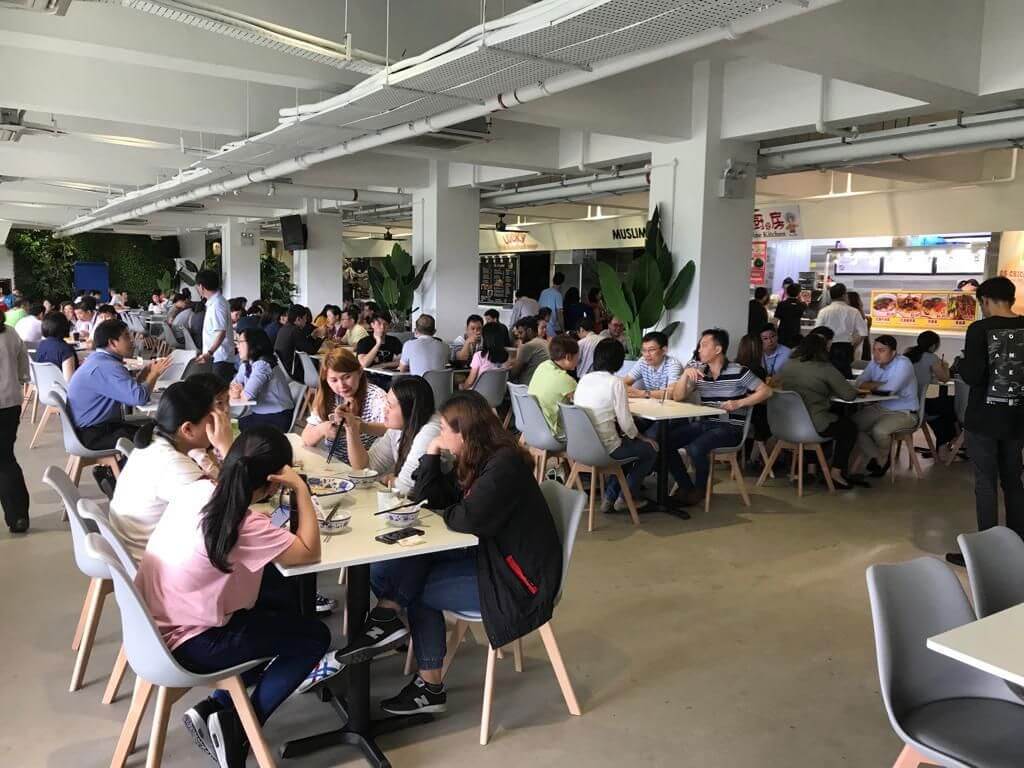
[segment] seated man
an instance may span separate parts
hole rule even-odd
[[[363,338],[356,344],[355,351],[361,365],[366,368],[376,365],[382,368],[398,368],[403,346],[401,341],[396,337],[387,333],[389,329],[389,321],[385,315],[378,313],[373,316],[370,322],[372,331],[372,335]]]
[[[85,341],[89,341],[98,322],[96,310],[97,304],[96,300],[90,296],[85,296],[75,305],[74,314],[76,319],[72,328],[72,332],[78,334],[78,340]]]
[[[759,332],[763,350],[763,358],[762,363],[765,373],[769,379],[781,372],[782,368],[789,359],[792,352],[791,348],[780,344],[777,331],[773,324],[767,322]]]
[[[448,364],[450,353],[450,349],[447,344],[435,337],[436,330],[434,317],[427,314],[422,314],[416,319],[415,330],[415,338],[408,340],[403,346],[400,358],[400,372],[422,376],[426,371],[435,370],[444,370]]]
[[[668,339],[663,332],[655,331],[646,334],[643,338],[641,348],[642,358],[635,363],[625,378],[628,396],[634,398],[646,398],[665,399],[668,388],[678,380],[682,373],[682,366],[679,361],[667,353]]]
[[[538,326],[538,330],[537,335],[546,341],[550,340],[549,336],[551,333],[550,325],[551,325],[552,310],[548,307],[541,307],[536,317]]]
[[[341,316],[341,327],[344,331],[344,335],[340,342],[343,345],[355,347],[363,339],[369,335],[367,330],[360,322],[361,311],[358,305],[353,304],[342,309]]]
[[[872,477],[881,477],[888,471],[890,464],[890,451],[893,434],[914,428],[917,422],[917,412],[920,406],[917,379],[912,362],[904,356],[897,354],[897,341],[892,335],[881,335],[875,339],[872,349],[873,358],[855,383],[859,389],[871,392],[885,392],[895,395],[895,399],[872,403],[858,409],[852,418],[860,431],[858,438],[858,448],[869,460],[867,468]]]
[[[68,405],[81,442],[86,447],[97,450],[113,448],[120,437],[131,439],[138,427],[124,422],[121,405],[136,406],[148,403],[152,389],[158,379],[170,367],[172,357],[156,359],[140,372],[137,380],[126,369],[122,360],[133,353],[131,334],[126,324],[119,320],[109,320],[97,325],[94,336],[95,351],[87,357],[70,381],[68,389]]]
[[[607,328],[600,333],[601,338],[611,338],[617,341],[623,348],[626,353],[630,354],[629,341],[625,332],[626,330],[625,325],[620,318],[613,316],[610,320]]]
[[[476,314],[471,314],[466,321],[465,333],[459,336],[451,343],[452,361],[458,364],[468,364],[475,353],[480,347],[483,323],[483,318]]]
[[[562,439],[564,432],[560,423],[558,404],[571,403],[577,383],[568,372],[575,369],[579,355],[579,348],[577,342],[567,335],[557,335],[548,345],[549,360],[540,363],[530,381],[528,393],[536,398],[543,414],[553,434]]]
[[[518,341],[518,347],[515,357],[506,364],[509,369],[509,381],[516,384],[529,385],[535,372],[540,364],[550,359],[546,340],[538,335],[538,322],[536,317],[523,317],[514,325],[514,331]]]
[[[748,369],[726,358],[729,342],[728,333],[721,329],[709,329],[702,333],[698,347],[699,366],[686,368],[678,382],[670,388],[670,397],[677,401],[686,400],[695,390],[703,405],[720,408],[728,413],[727,420],[711,419],[684,422],[673,428],[668,437],[669,468],[678,485],[676,495],[684,505],[696,504],[704,497],[710,466],[710,453],[712,449],[735,445],[741,440],[747,409],[765,401],[771,396],[773,390]],[[694,467],[695,475],[692,483],[679,457],[680,448],[685,448]]]
[[[594,323],[592,318],[582,317],[576,324],[576,331],[578,336],[579,356],[576,373],[577,378],[581,378],[592,370],[596,346],[605,338],[594,331]]]

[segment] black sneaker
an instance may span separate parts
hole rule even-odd
[[[394,610],[377,606],[370,613],[364,625],[357,636],[348,646],[337,653],[336,658],[341,664],[350,665],[367,661],[379,653],[407,637],[410,632]]]
[[[951,564],[961,567],[966,567],[964,557],[961,553],[955,552],[950,552],[945,554],[945,560]]]
[[[27,532],[29,528],[29,519],[26,517],[16,519],[9,527],[9,531],[13,534],[22,534]]]
[[[884,465],[879,465],[876,460],[872,459],[867,464],[866,468],[870,476],[876,478],[884,477],[888,472],[890,468],[890,461],[887,460]]]
[[[220,768],[245,768],[246,759],[249,747],[242,727],[236,712],[232,709],[224,709],[215,712],[210,715],[207,722],[215,754]]]
[[[111,468],[105,465],[97,465],[92,468],[92,474],[97,485],[108,499],[112,500],[116,483],[116,479]]]
[[[446,691],[443,683],[435,686],[427,683],[417,674],[396,696],[381,701],[381,706],[384,711],[393,715],[411,715],[423,713],[442,713],[446,711]]]
[[[317,616],[325,616],[331,614],[337,607],[337,601],[318,592],[316,595],[315,604],[315,608]]]
[[[219,765],[208,725],[208,720],[212,714],[223,709],[222,705],[213,698],[206,698],[198,703],[183,714],[183,723],[198,748],[208,755],[215,765]]]

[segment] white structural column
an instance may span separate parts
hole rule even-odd
[[[298,290],[298,301],[310,308],[315,316],[325,304],[341,305],[343,301],[343,229],[340,217],[321,214],[308,214],[304,219],[307,230],[307,249],[294,251],[293,278]]]
[[[201,268],[206,255],[206,235],[205,231],[196,231],[194,232],[187,232],[178,236],[180,258],[189,260],[198,267]],[[188,289],[194,299],[199,299],[198,291],[194,288],[190,288],[184,286],[182,287]]]
[[[479,256],[479,191],[475,189],[451,189],[448,185],[448,163],[430,160],[430,186],[413,194],[413,226],[412,255],[416,269],[427,260],[432,261],[413,303],[421,309],[415,314],[428,313],[435,316],[440,338],[452,340],[463,332],[467,315],[478,312]]]
[[[223,294],[226,298],[245,297],[251,302],[260,298],[259,227],[258,223],[246,223],[230,220],[222,226],[222,258]]]
[[[668,320],[680,320],[683,326],[674,334],[670,345],[673,353],[684,361],[689,359],[703,329],[720,326],[730,332],[730,357],[746,329],[754,190],[753,176],[756,144],[721,140],[723,77],[722,63],[702,61],[695,64],[692,89],[692,137],[684,142],[652,145],[650,206],[661,205],[663,232],[674,259],[676,271],[691,258],[697,265],[695,281],[685,306],[670,313]],[[726,164],[731,157],[733,164],[750,163],[741,199],[727,199],[719,196],[720,184]]]

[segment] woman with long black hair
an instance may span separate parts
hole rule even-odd
[[[533,474],[531,459],[503,427],[484,398],[476,392],[459,392],[441,407],[441,430],[420,461],[413,497],[427,500],[432,508],[439,509],[449,529],[478,536],[479,544],[474,548],[374,564],[370,581],[379,600],[356,639],[337,655],[342,663],[364,659],[408,633],[397,612],[407,610],[419,672],[397,696],[380,702],[386,712],[397,715],[444,711],[447,704],[441,669],[446,650],[444,611],[479,611],[492,648],[500,648],[549,622],[562,570],[561,544],[549,509]],[[456,456],[455,472],[445,472],[442,450]]]
[[[909,348],[903,353],[913,364],[918,383],[918,391],[927,388],[931,383],[944,384],[952,380],[950,366],[936,354],[941,344],[941,338],[933,331],[924,331],[917,337],[915,346]],[[953,397],[941,391],[939,397],[925,399],[926,422],[934,433],[940,460],[944,460],[948,457],[949,445],[956,436],[956,417]]]
[[[29,362],[27,352],[22,340],[12,327],[0,323],[0,504],[3,508],[6,523],[11,533],[25,533],[29,526],[29,495],[21,468],[17,461],[14,450],[21,413],[23,393],[22,386],[29,381]]]
[[[263,724],[319,661],[329,645],[330,633],[324,623],[279,606],[267,607],[258,599],[265,567],[274,563],[291,566],[313,563],[320,559],[320,538],[313,503],[304,481],[291,469],[292,449],[286,437],[272,427],[259,426],[239,436],[228,453],[217,484],[205,479],[192,484],[171,502],[148,542],[136,581],[168,649],[187,670],[206,674],[255,659],[269,658],[273,661],[243,675],[257,719]],[[219,691],[185,713],[185,723],[198,744],[224,768],[244,767],[247,748],[240,723],[227,695]],[[297,498],[297,533],[273,525],[269,516],[249,508],[283,488]]]
[[[497,323],[490,323],[483,326],[481,336],[481,346],[473,355],[470,361],[470,373],[459,387],[464,390],[469,390],[474,388],[479,377],[486,371],[504,366],[509,357],[506,347],[507,337],[507,328]]]
[[[263,329],[246,329],[240,333],[237,346],[240,362],[239,368],[230,386],[230,397],[257,401],[247,414],[239,419],[239,429],[243,432],[263,424],[270,425],[286,433],[291,425],[294,403],[288,383],[288,375],[278,366],[272,343]]]

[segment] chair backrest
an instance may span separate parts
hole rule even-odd
[[[555,481],[548,480],[541,483],[541,489],[553,518],[554,523],[562,545],[563,558],[561,579],[556,600],[560,599],[565,587],[577,532],[587,500],[586,495]]]
[[[400,342],[403,344],[408,341],[415,337],[414,332],[410,331],[400,331],[398,332],[390,332],[389,336],[390,335],[394,336]]]
[[[514,394],[513,399],[518,402],[517,425],[522,434],[527,445],[535,449],[551,451],[564,451],[566,447],[564,442],[559,440],[552,431],[535,396],[527,394]]]
[[[767,414],[769,426],[774,437],[786,442],[815,444],[827,441],[819,435],[814,426],[806,406],[797,392],[781,390],[775,392],[767,402]]]
[[[80,441],[63,392],[53,389],[44,399],[45,403],[58,409],[61,421],[65,451],[72,455],[87,458],[100,458],[114,454],[112,450],[104,450],[98,451],[87,448]]]
[[[299,382],[289,381],[288,386],[294,403],[291,424],[288,432],[294,431],[297,425],[299,414],[301,410],[307,390],[306,385]],[[274,370],[283,370],[278,366]]]
[[[965,560],[975,610],[979,619],[1024,602],[1024,541],[1012,530],[1002,525],[979,532],[959,535],[957,541]]]
[[[928,389],[929,385],[926,383],[918,389],[918,405],[915,431],[923,426],[926,416],[925,411]]]
[[[438,409],[450,398],[454,390],[454,372],[448,368],[444,370],[429,370],[424,372],[422,376],[432,388],[434,395],[435,407]]]
[[[574,461],[596,467],[607,466],[615,463],[602,442],[594,426],[588,411],[582,407],[560,404],[559,407],[566,436],[566,454]]]
[[[747,441],[752,420],[754,407],[747,408],[741,436],[736,444],[729,446],[725,446],[718,448],[712,449],[711,453],[724,454],[739,451],[743,449]],[[729,417],[722,417],[723,422]]]
[[[140,593],[110,545],[99,533],[91,533],[86,538],[85,547],[90,556],[100,559],[108,566],[121,616],[123,644],[129,664],[138,676],[154,685],[178,688],[193,688],[201,676],[189,673],[179,665],[168,650]]]
[[[505,397],[509,370],[505,368],[495,368],[483,372],[476,380],[473,389],[483,396],[492,408],[496,408],[501,405]]]
[[[107,542],[130,578],[134,579],[137,572],[137,566],[133,558],[124,545],[120,537],[110,524],[108,513],[95,502],[88,499],[81,499],[78,503],[78,510],[80,517],[94,528]]]
[[[192,336],[188,327],[185,326],[181,328],[182,334],[182,344],[184,350],[198,353],[198,348],[194,339]]]
[[[37,390],[39,399],[45,402],[46,397],[57,385],[62,393],[66,392],[67,383],[60,368],[52,363],[41,363],[30,359],[30,371]]]
[[[98,530],[91,522],[83,519],[78,510],[81,499],[79,491],[65,472],[56,466],[49,466],[44,471],[42,481],[59,494],[67,514],[72,535],[73,551],[76,564],[80,571],[88,577],[105,579],[110,578],[108,569],[104,563],[89,556],[84,547],[85,536]]]
[[[301,351],[295,351],[301,363],[304,383],[307,387],[314,388],[319,387],[319,375],[315,365],[309,354]],[[290,367],[284,370],[291,371]]]
[[[507,382],[506,386],[509,394],[512,411],[515,422],[516,428],[521,431],[522,419],[519,408],[519,403],[517,396],[524,396],[528,394],[528,385],[516,384],[511,382]]]
[[[970,387],[960,376],[954,378],[954,408],[957,421],[962,425],[964,424],[969,397]]]
[[[927,638],[971,622],[975,617],[958,579],[946,565],[933,558],[924,557],[895,565],[873,565],[867,569],[867,582],[871,608],[881,692],[890,722],[899,735],[908,740],[901,724],[907,712],[926,703],[961,697],[993,698],[1009,701],[1015,701],[1000,679],[927,649]]]

